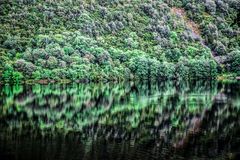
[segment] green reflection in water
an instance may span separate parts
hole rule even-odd
[[[137,139],[143,141],[151,139],[158,139],[172,143],[176,146],[184,144],[188,139],[189,133],[196,133],[205,127],[209,135],[217,131],[224,121],[230,117],[236,118],[239,114],[240,106],[239,90],[239,85],[230,86],[232,85],[217,84],[217,82],[204,82],[200,81],[195,83],[179,82],[164,82],[156,84],[137,84],[133,83],[113,84],[60,84],[16,86],[3,86],[0,92],[1,96],[0,103],[0,124],[4,134],[20,134],[34,136],[39,134],[44,135],[53,135],[57,133],[65,134],[72,133],[79,133],[83,137],[95,136],[93,137],[104,136],[105,138],[130,139]],[[233,127],[237,126],[236,119],[225,127],[226,133]],[[208,114],[216,104],[220,106],[213,117]],[[210,122],[205,125],[205,121]]]

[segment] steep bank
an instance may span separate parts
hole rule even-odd
[[[179,1],[174,2],[166,0],[164,1],[142,1],[138,0],[130,1],[124,1],[120,0],[112,1],[59,1],[26,0],[20,1],[8,1],[4,0],[0,2],[0,21],[2,25],[0,27],[0,68],[1,80],[8,82],[15,82],[32,79],[37,80],[44,79],[59,80],[63,79],[96,81],[107,80],[139,79],[161,79],[184,78],[212,78],[221,72],[230,72],[239,73],[240,54],[239,51],[239,30],[237,18],[239,6],[239,1],[205,1],[197,2],[193,1],[186,3]],[[170,12],[175,9],[181,9],[175,11],[183,11],[184,15],[176,15],[176,12]]]

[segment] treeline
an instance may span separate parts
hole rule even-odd
[[[82,36],[80,32],[67,32],[62,35],[54,35],[50,36],[44,35],[39,35],[35,44],[35,48],[27,48],[26,51],[21,54],[13,53],[9,56],[17,57],[12,65],[8,64],[4,67],[3,77],[6,82],[19,81],[22,79],[32,79],[36,80],[45,79],[57,80],[66,79],[88,81],[117,80],[116,81],[127,79],[152,79],[156,80],[161,79],[186,78],[210,78],[216,76],[217,73],[216,64],[213,60],[204,58],[203,57],[197,60],[193,59],[185,59],[180,55],[180,59],[174,63],[166,61],[161,61],[149,55],[143,51],[137,49],[124,51],[119,49],[112,48],[106,49],[102,47],[98,42],[90,38]],[[174,61],[175,57],[173,57],[172,60]],[[180,52],[177,49],[176,52]]]
[[[223,2],[223,6],[227,6],[226,13],[221,11],[217,5],[215,10],[208,6],[213,3],[203,1],[199,2],[191,1],[141,1],[137,0],[128,2],[119,0],[109,1],[46,1],[38,0],[6,1],[4,0],[0,2],[0,21],[2,25],[0,27],[0,71],[1,79],[8,83],[31,79],[36,80],[44,79],[51,80],[60,80],[65,79],[91,81],[113,80],[118,81],[125,79],[156,79],[189,78],[214,78],[220,72],[233,72],[239,74],[239,32],[237,18],[239,3],[234,1]],[[172,7],[178,7],[184,9],[189,17],[200,25],[201,34],[204,39],[205,46],[181,17],[171,12]],[[225,56],[223,66],[217,66],[211,56],[211,51],[219,55]],[[217,0],[214,4],[221,3]],[[220,18],[225,22],[220,23]]]

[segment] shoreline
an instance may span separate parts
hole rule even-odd
[[[25,84],[30,84],[28,85],[35,84],[39,84],[43,85],[52,84],[62,84],[77,83],[81,83],[85,84],[92,83],[112,83],[131,82],[152,82],[154,83],[168,81],[198,81],[205,80],[216,81],[220,82],[229,83],[240,82],[240,76],[234,76],[231,74],[222,74],[220,75],[219,75],[215,78],[197,79],[170,79],[148,80],[133,79],[119,80],[72,80],[68,79],[56,80],[50,79],[32,80],[27,80],[21,81],[17,83],[5,83],[2,81],[0,81],[0,85],[6,85]]]

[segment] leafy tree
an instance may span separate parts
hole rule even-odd
[[[199,60],[190,60],[189,63],[189,69],[191,78],[196,79],[203,78],[201,79],[208,78],[212,78],[216,77],[217,73],[217,67],[216,62],[212,61],[214,60],[209,60],[201,59]]]
[[[230,71],[237,73],[239,76],[240,74],[240,51],[238,50],[234,50],[236,51],[232,51],[229,55],[228,60],[229,65],[230,63]]]
[[[181,53],[179,49],[177,48],[172,49],[174,50],[167,50],[165,54],[165,58],[166,57],[168,61],[173,62],[178,62],[178,61],[182,54]]]
[[[4,82],[9,83],[11,82],[12,78],[12,77],[14,70],[12,66],[8,64],[7,63],[4,67],[4,70],[2,75],[3,77]]]
[[[18,72],[19,71],[14,71],[14,69],[11,65],[7,64],[6,66],[5,64],[3,75],[3,79],[5,83],[17,83],[22,82],[20,81],[24,78],[23,77],[22,73]]]
[[[12,78],[14,83],[20,83],[23,78],[23,77],[22,73],[16,71],[12,73]]]
[[[57,57],[56,59],[54,56],[50,56],[47,60],[46,62],[47,66],[49,69],[53,69],[57,67],[58,63]]]
[[[214,14],[216,11],[216,7],[215,0],[206,0],[205,5],[207,11]]]
[[[35,70],[32,74],[32,78],[36,80],[40,80],[42,78],[41,73],[38,69],[36,72]]]

